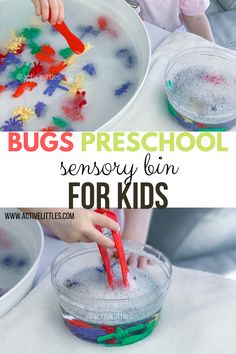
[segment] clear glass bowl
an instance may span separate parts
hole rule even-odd
[[[191,124],[193,125],[192,129],[197,128],[216,128],[229,129],[235,124],[236,116],[236,56],[231,51],[214,48],[195,48],[194,50],[186,51],[182,54],[175,57],[170,61],[165,71],[165,91],[168,98],[170,110],[183,125],[188,125],[191,130]]]
[[[119,346],[134,343],[148,336],[158,323],[161,309],[171,281],[172,268],[168,259],[160,252],[149,246],[130,241],[124,241],[125,254],[145,261],[146,266],[142,269],[135,267],[130,267],[130,289],[124,289],[119,278],[119,274],[114,271],[117,277],[117,286],[112,290],[105,285],[103,290],[100,289],[100,282],[106,284],[106,274],[103,270],[100,255],[96,244],[80,244],[74,245],[61,253],[53,262],[51,272],[52,284],[58,296],[63,318],[66,325],[73,334],[82,339],[109,346]],[[116,260],[114,267],[120,268]]]

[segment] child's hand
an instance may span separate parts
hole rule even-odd
[[[107,228],[113,231],[117,231],[119,228],[118,224],[110,218],[104,215],[99,214],[94,211],[82,209],[74,209],[73,211],[75,216],[74,220],[57,220],[55,221],[49,220],[49,222],[45,224],[54,234],[62,240],[73,243],[80,242],[97,242],[98,244],[107,248],[111,248],[114,247],[114,242],[110,239],[97,230],[96,225],[98,225],[103,228]]]
[[[131,253],[127,255],[127,263],[129,267],[144,269],[149,263],[148,259],[147,258],[143,256],[139,256]]]
[[[37,16],[41,16],[42,22],[46,22],[49,18],[51,14],[51,22],[53,25],[62,23],[64,19],[64,8],[63,1],[61,0],[32,0],[33,3],[35,7],[35,11]]]
[[[113,248],[115,245],[113,241],[107,237],[97,230],[96,225],[98,225],[103,228],[107,228],[113,231],[119,231],[119,225],[115,221],[108,217],[104,215],[99,214],[95,211],[82,209],[75,209],[71,210],[67,209],[20,209],[25,212],[40,213],[62,213],[74,213],[74,219],[58,219],[54,220],[50,219],[40,220],[40,222],[52,232],[56,236],[60,239],[66,242],[72,243],[83,242],[97,242],[98,244],[107,248]]]
[[[134,253],[128,253],[130,254],[126,254],[126,258],[127,264],[129,267],[136,268],[144,269],[145,268],[149,265],[154,265],[154,262],[146,257],[144,256],[138,255]],[[116,251],[112,251],[110,254],[110,257],[112,261],[112,258],[118,259],[118,255]]]
[[[155,265],[155,264],[154,260],[152,260],[144,256],[139,255],[132,253],[134,254],[130,253],[132,254],[128,254],[126,258],[127,258],[127,263],[129,267],[136,267],[142,269],[146,268],[147,266],[151,266]]]

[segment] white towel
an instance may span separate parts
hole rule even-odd
[[[236,346],[235,330],[236,326],[236,282],[218,276],[185,269],[174,268],[172,284],[164,305],[159,325],[150,337],[129,347],[109,348],[85,342],[73,336],[66,328],[61,318],[57,299],[54,293],[48,276],[19,304],[9,313],[0,320],[0,354],[102,354],[106,353],[135,354],[234,354]]]
[[[167,106],[166,97],[164,91],[164,71],[170,59],[186,50],[198,47],[208,46],[210,47],[214,46],[220,48],[217,45],[205,40],[198,36],[189,33],[181,32],[176,32],[171,34],[163,41],[161,45],[157,47],[153,53],[152,58],[150,71],[147,79],[140,93],[131,108],[124,115],[110,130],[123,131],[133,131],[134,129],[137,131],[183,131],[185,130],[168,111]]]

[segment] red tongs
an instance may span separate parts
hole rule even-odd
[[[115,247],[117,252],[118,257],[121,268],[123,281],[124,286],[127,287],[128,285],[128,268],[126,260],[120,232],[118,232],[112,231],[112,235],[115,243]],[[111,288],[115,287],[114,286],[114,274],[111,265],[110,260],[107,249],[99,245],[98,246],[99,250],[103,261],[104,267],[106,271],[108,283]],[[112,211],[104,209],[97,209],[96,211],[97,213],[105,215],[117,222],[117,218],[116,216]],[[103,231],[101,227],[97,224],[97,229],[101,232]]]
[[[61,24],[57,24],[53,25],[51,23],[51,14],[48,20],[51,25],[65,38],[68,44],[72,51],[76,54],[81,54],[84,52],[85,48],[85,44],[76,36],[70,31],[67,25],[63,21]]]

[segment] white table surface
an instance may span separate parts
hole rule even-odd
[[[147,29],[150,39],[152,51],[153,52],[160,43],[168,36],[169,32],[151,24],[147,23],[145,23],[145,25]]]

